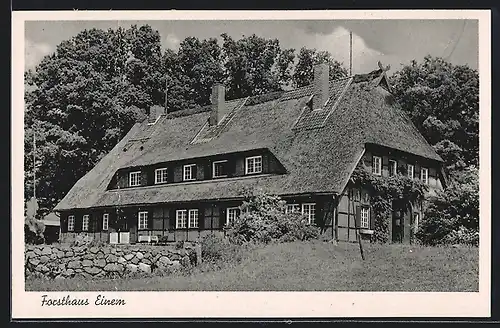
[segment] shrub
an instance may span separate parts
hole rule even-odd
[[[467,228],[461,225],[458,230],[454,230],[450,233],[444,238],[443,242],[447,244],[464,244],[474,246],[479,246],[479,232],[475,230]]]
[[[71,246],[82,246],[86,245],[89,246],[93,243],[94,243],[93,237],[86,235],[77,234],[73,242],[72,241]],[[95,242],[96,244],[99,242]]]
[[[319,234],[318,228],[308,224],[307,219],[300,214],[296,213],[285,214],[285,207],[286,203],[278,196],[268,195],[258,190],[250,195],[240,208],[242,213],[229,227],[227,234],[231,242],[236,244],[255,243],[262,243],[266,244],[273,241],[284,242],[288,242],[298,240],[307,240],[317,238]]]
[[[253,247],[251,244],[239,245],[230,242],[228,239],[218,235],[212,234],[202,238],[200,243],[201,245],[202,261],[206,266],[207,262],[210,265],[219,267],[241,262]]]

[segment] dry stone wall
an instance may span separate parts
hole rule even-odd
[[[25,245],[25,277],[43,277],[51,279],[63,279],[75,277],[80,277],[92,279],[126,277],[140,273],[151,274],[173,271],[192,265],[196,263],[196,252],[194,244],[185,243],[184,248],[178,249],[173,246],[155,246],[149,245],[87,246],[45,245]]]

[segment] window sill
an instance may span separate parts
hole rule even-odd
[[[375,230],[367,229],[362,228],[361,230],[360,228],[360,233],[364,234],[368,234],[371,235],[375,232],[373,231]]]

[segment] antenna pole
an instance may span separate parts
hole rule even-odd
[[[349,34],[350,45],[349,48],[349,74],[351,77],[352,73],[352,31],[350,31]]]

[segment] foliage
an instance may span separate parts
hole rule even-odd
[[[419,204],[424,200],[428,188],[424,183],[419,180],[410,179],[405,175],[398,171],[396,175],[389,177],[384,177],[373,175],[368,167],[360,164],[353,173],[352,178],[355,187],[367,189],[370,195],[370,203],[374,212],[375,218],[374,240],[381,243],[386,243],[389,239],[389,220],[393,210],[398,210],[412,214],[414,205]]]
[[[479,181],[478,170],[474,168],[469,168],[452,179],[450,185],[446,190],[439,192],[435,198],[431,199],[423,220],[417,232],[417,237],[422,243],[432,245],[462,242],[474,244],[479,231]]]
[[[250,242],[255,243],[285,242],[314,239],[318,237],[318,228],[312,225],[309,225],[306,218],[300,214],[296,213],[285,213],[285,208],[286,202],[282,200],[279,196],[268,195],[261,190],[253,190],[246,194],[246,199],[240,207],[242,214],[230,225],[227,233],[231,242],[238,244],[242,244]]]
[[[71,243],[70,245],[73,246],[98,246],[99,244],[99,242],[95,242],[95,244],[94,245],[94,240],[92,236],[83,234],[77,234],[75,237],[75,238]]]
[[[24,226],[25,238],[25,243],[30,244],[44,244],[45,240],[44,236],[45,226],[43,222],[37,218],[38,210],[38,204],[36,198],[32,197],[27,203],[26,205],[25,222]]]
[[[322,63],[329,63],[329,76],[331,80],[347,77],[347,71],[340,62],[334,60],[331,54],[326,51],[318,51],[315,49],[309,49],[302,47],[298,55],[298,59],[292,79],[294,87],[302,87],[311,84],[313,80],[313,66]]]
[[[403,110],[407,112],[415,125],[427,140],[445,160],[446,167],[451,170],[458,170],[471,165],[477,166],[479,159],[479,78],[477,70],[461,65],[454,65],[438,57],[426,56],[422,62],[413,61],[394,74],[391,78],[391,84],[393,93]]]

